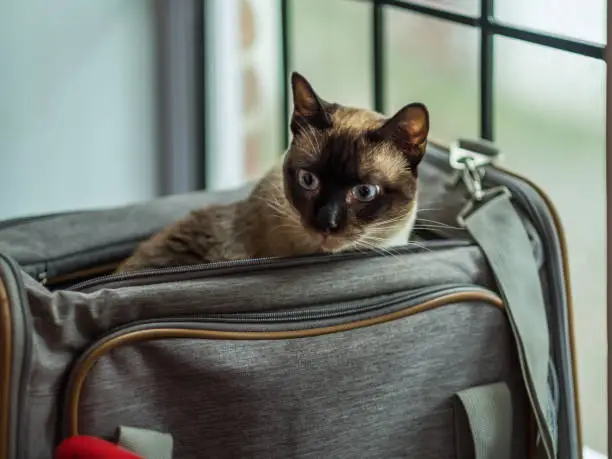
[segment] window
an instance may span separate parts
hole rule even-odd
[[[578,390],[581,402],[584,444],[603,452],[606,448],[605,230],[605,64],[604,60],[605,0],[302,0],[226,0],[240,6],[239,19],[242,57],[234,62],[241,76],[242,115],[234,119],[230,130],[241,142],[227,142],[229,148],[208,149],[208,177],[219,177],[213,162],[223,155],[237,157],[235,182],[255,178],[269,167],[288,142],[288,115],[290,111],[289,73],[295,69],[306,75],[323,97],[358,106],[367,106],[389,113],[407,103],[420,100],[431,108],[432,139],[448,144],[459,137],[483,137],[497,142],[504,156],[501,165],[531,179],[548,193],[560,214],[568,244],[577,342]]]
[[[280,0],[284,42],[283,72],[286,82],[290,71],[296,69],[308,76],[321,94],[342,102],[372,107],[388,113],[416,99],[427,104],[432,112],[432,138],[447,144],[459,137],[481,137],[496,141],[504,154],[502,165],[533,180],[548,193],[560,214],[568,243],[577,344],[578,386],[582,409],[583,443],[602,452],[606,450],[606,432],[605,229],[605,82],[604,44],[606,15],[604,0],[428,0],[412,1],[390,0]],[[290,100],[285,86],[282,113],[289,114]],[[279,133],[287,143],[287,116]]]

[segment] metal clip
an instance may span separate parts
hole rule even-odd
[[[468,191],[470,197],[463,208],[457,216],[457,221],[460,226],[465,226],[465,219],[476,209],[490,199],[500,194],[504,194],[511,195],[508,189],[503,186],[494,187],[489,189],[483,189],[483,181],[485,174],[485,167],[494,163],[499,158],[500,154],[499,150],[491,143],[483,140],[476,141],[464,140],[461,139],[451,145],[449,159],[451,167],[456,170],[455,184],[462,180]]]
[[[474,159],[469,157],[465,157],[460,161],[464,166],[461,172],[463,181],[471,196],[474,200],[479,201],[483,198],[482,181],[484,174],[484,170],[476,167]]]
[[[510,191],[506,186],[499,186],[480,192],[482,193],[480,199],[475,198],[468,200],[457,216],[457,222],[460,227],[465,227],[467,218],[475,211],[491,199],[500,195],[505,195],[509,197],[513,197]]]
[[[500,152],[489,142],[483,140],[473,141],[460,139],[453,143],[450,148],[449,161],[452,168],[458,171],[456,181],[462,179],[472,198],[478,201],[483,198],[483,190],[482,183],[485,173],[484,167],[495,162]]]

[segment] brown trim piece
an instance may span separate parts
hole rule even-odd
[[[533,188],[540,194],[553,218],[553,222],[556,228],[559,239],[563,264],[563,272],[565,277],[568,324],[570,351],[572,357],[571,370],[574,389],[574,403],[576,414],[577,436],[579,451],[583,450],[583,442],[579,392],[578,385],[576,354],[575,329],[574,312],[570,273],[568,258],[568,252],[564,229],[556,209],[547,193],[532,181],[525,177],[498,166],[491,166],[503,173],[525,182]],[[427,141],[434,146],[445,151],[449,152],[449,146],[443,142],[433,141]]]
[[[8,448],[10,397],[11,371],[12,339],[12,324],[8,294],[3,281],[0,276],[0,378],[0,459],[12,459],[8,457]]]
[[[368,319],[326,327],[298,330],[263,332],[245,332],[165,328],[127,332],[105,342],[94,350],[73,370],[75,375],[67,397],[68,425],[69,435],[79,435],[79,405],[82,391],[89,372],[98,360],[110,351],[119,347],[149,340],[178,338],[187,339],[242,340],[278,340],[311,337],[353,330],[384,323],[414,315],[453,303],[471,301],[487,303],[499,309],[505,308],[501,298],[495,294],[483,292],[462,292],[447,295],[428,301],[419,305],[406,308],[392,313]]]

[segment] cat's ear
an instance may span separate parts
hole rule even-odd
[[[426,106],[420,103],[413,103],[403,107],[376,132],[376,137],[384,139],[392,142],[405,154],[413,169],[416,170],[416,167],[421,160],[425,152],[429,130],[429,114]]]
[[[291,76],[291,84],[293,96],[293,101],[292,130],[299,129],[300,123],[306,122],[315,126],[323,129],[331,126],[331,121],[326,109],[329,104],[320,98],[314,90],[309,82],[299,73],[293,72]]]

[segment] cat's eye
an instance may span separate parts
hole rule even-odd
[[[371,201],[376,198],[380,191],[380,187],[377,185],[364,184],[360,184],[352,188],[351,192],[356,199],[363,202],[367,202]]]
[[[310,191],[315,190],[319,187],[319,180],[314,173],[301,169],[298,173],[298,181],[301,187],[305,189]]]

